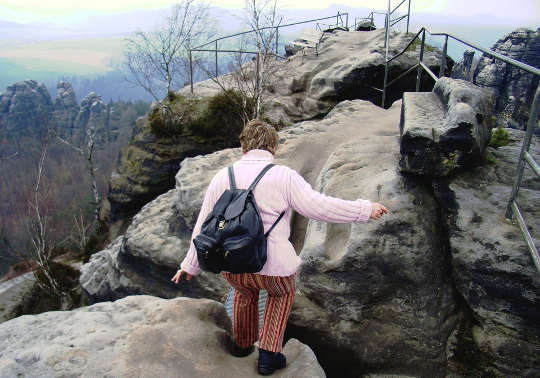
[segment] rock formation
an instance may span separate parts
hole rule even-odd
[[[24,137],[32,137],[42,135],[48,128],[53,105],[49,94],[45,86],[33,80],[26,80],[11,85],[6,88],[6,91],[0,94],[0,140],[4,139],[2,149],[6,151],[0,151],[0,152],[8,154],[14,151],[17,145],[18,140]]]
[[[298,290],[287,334],[311,346],[329,375],[347,371],[348,376],[395,373],[428,376],[451,374],[489,374],[518,376],[537,373],[538,329],[533,320],[540,305],[538,279],[517,225],[501,224],[519,144],[514,134],[510,146],[487,150],[495,157],[495,166],[486,162],[476,168],[464,166],[445,179],[400,173],[399,102],[385,111],[365,101],[341,101],[324,119],[301,122],[280,131],[280,145],[275,163],[287,165],[301,173],[316,189],[326,194],[349,199],[367,198],[385,203],[391,212],[381,220],[365,224],[335,225],[309,221],[297,214],[293,217],[291,239],[302,260],[297,282]],[[81,285],[94,299],[116,298],[136,292],[172,297],[176,290],[183,295],[223,299],[228,287],[219,276],[204,274],[175,288],[169,281],[188,248],[191,232],[207,186],[214,172],[240,157],[239,149],[227,149],[207,155],[184,159],[176,176],[176,187],[144,207],[124,236],[96,255],[82,268]],[[450,111],[465,109],[457,121],[465,121],[477,112],[487,119],[491,117],[479,90],[460,81],[441,79],[435,89]],[[537,218],[538,182],[526,176],[525,189],[529,216]],[[478,133],[478,145],[484,146],[489,127]],[[530,225],[532,234],[540,234],[539,225],[533,221]],[[524,357],[516,353],[515,345],[523,346]],[[531,152],[538,157],[538,145],[535,141]],[[484,159],[478,151],[476,159]]]
[[[286,61],[278,64],[276,76],[270,84],[266,116],[277,122],[295,122],[324,116],[335,105],[343,100],[362,99],[381,105],[381,93],[373,88],[382,88],[384,73],[384,39],[385,31],[383,29],[367,32],[345,31],[337,30],[325,33],[318,48],[319,54],[309,53],[303,56],[301,51],[297,52]],[[416,44],[389,65],[389,81],[418,63],[420,45]],[[387,106],[400,99],[404,91],[414,91],[416,74],[414,71],[389,87],[386,99]],[[389,47],[389,56],[394,56],[405,48],[412,38],[412,34],[392,32]],[[429,48],[424,51],[424,62],[434,72],[439,72],[442,52],[436,48]],[[194,94],[207,96],[219,90],[212,79],[194,84]],[[428,75],[423,75],[421,86],[423,90],[432,90],[434,82]],[[451,72],[453,62],[449,59],[447,75]],[[179,91],[183,94],[189,94],[189,86]]]
[[[71,84],[71,83],[63,81],[59,81],[57,85],[57,91],[55,100],[53,106],[53,119],[55,123],[55,128],[58,132],[65,140],[72,141],[74,140],[74,136],[80,134],[75,129],[75,120],[80,110],[75,93]]]
[[[0,377],[28,376],[33,377],[73,376],[88,377],[106,376],[117,377],[174,377],[178,376],[195,377],[252,377],[256,375],[256,365],[257,353],[241,359],[231,356],[228,351],[231,343],[231,323],[222,304],[209,300],[197,300],[181,297],[169,300],[148,296],[131,296],[114,302],[106,302],[70,311],[56,311],[18,317],[0,325]],[[281,377],[326,377],[311,349],[296,340],[289,340],[283,351],[287,358],[287,367],[274,375]]]
[[[75,132],[73,136],[73,142],[78,145],[84,141],[86,131],[90,129],[96,130],[96,144],[103,144],[114,140],[116,136],[109,127],[109,110],[107,106],[95,92],[90,92],[81,102],[80,110],[75,120]]]
[[[459,79],[466,80],[472,82],[473,80],[473,75],[475,71],[479,61],[478,59],[474,59],[475,53],[475,49],[467,49],[463,54],[463,59],[454,65],[453,70],[452,68],[451,78],[455,79]]]
[[[110,210],[107,216],[114,228],[115,221],[119,223],[117,227],[122,228],[123,221],[129,219],[147,203],[158,196],[174,187],[174,176],[178,170],[180,162],[185,158],[213,152],[218,149],[228,147],[230,143],[217,142],[194,136],[186,129],[183,134],[176,137],[164,138],[157,138],[151,131],[146,117],[137,120],[135,125],[130,143],[122,149],[117,166],[111,176],[109,184],[109,191],[107,197],[110,204]]]
[[[434,181],[434,191],[442,206],[443,214],[449,233],[449,243],[454,283],[470,310],[470,317],[461,321],[469,324],[468,336],[461,326],[450,339],[455,341],[454,336],[469,338],[474,346],[476,373],[470,375],[480,375],[485,372],[499,376],[540,376],[540,274],[535,268],[517,225],[505,220],[504,216],[514,179],[524,133],[520,131],[510,130],[510,144],[497,149],[487,148],[491,163],[460,174],[449,182]],[[518,201],[537,246],[540,240],[540,181],[530,169],[526,167]],[[540,157],[540,143],[535,139],[529,151],[538,161]],[[460,345],[454,346],[459,351]]]
[[[505,126],[511,120],[517,123],[521,129],[525,128],[529,117],[530,105],[539,82],[539,77],[491,57],[484,54],[480,60],[471,78],[474,84],[491,89],[494,93],[496,99],[494,111],[500,115],[500,122]],[[492,46],[491,50],[537,68],[540,68],[540,27],[535,31],[529,29],[521,28],[510,33],[499,40]],[[462,77],[467,76],[467,70],[471,70],[465,62],[458,66],[452,77]],[[465,59],[469,60],[470,53],[466,53]]]
[[[404,92],[403,109],[400,128],[403,134],[401,140],[401,156],[400,164],[402,171],[427,176],[447,176],[460,169],[469,168],[477,164],[481,163],[484,150],[489,141],[492,124],[492,98],[489,92],[470,83],[462,80],[455,80],[443,77],[436,84],[432,92]]]
[[[384,70],[384,30],[368,32],[347,32],[337,30],[331,33],[325,33],[319,48],[319,55],[309,54],[304,57],[299,52],[286,62],[278,63],[277,74],[271,87],[265,116],[281,124],[321,117],[328,113],[335,104],[346,99],[365,99],[380,105],[380,93],[372,88],[382,86]],[[193,138],[187,134],[175,139],[155,138],[150,131],[147,121],[139,120],[134,131],[132,141],[122,152],[116,169],[111,177],[108,198],[111,208],[106,216],[112,226],[113,237],[123,230],[130,218],[145,204],[174,186],[173,177],[180,163],[184,158],[212,152],[232,145],[215,146]],[[395,77],[417,63],[419,51],[419,45],[391,63],[389,69],[389,78]],[[388,103],[399,98],[405,90],[415,90],[409,76],[390,87],[387,95]],[[412,35],[393,33],[391,40],[389,52],[394,55],[401,51],[411,39]],[[435,72],[439,71],[441,52],[437,49],[427,49],[423,60]],[[195,95],[210,96],[220,91],[211,79],[195,85]],[[422,88],[432,88],[434,82],[424,74]],[[177,92],[182,95],[189,95],[189,86]],[[447,67],[453,66],[451,60]]]

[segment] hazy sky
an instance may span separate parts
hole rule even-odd
[[[77,19],[83,18],[87,15],[130,11],[135,10],[164,8],[176,2],[169,0],[95,0],[82,2],[70,0],[0,0],[0,18],[7,20],[19,22],[49,22],[61,24],[71,23]],[[413,13],[434,13],[451,17],[462,17],[468,19],[473,19],[475,15],[481,15],[482,20],[492,17],[494,21],[517,24],[537,24],[540,19],[540,0],[411,0],[411,9]],[[305,8],[315,8],[324,9],[333,4],[374,9],[386,9],[388,2],[384,0],[340,0],[336,1],[322,0],[279,0],[278,4],[284,9]],[[241,8],[245,5],[243,0],[212,0],[211,4],[218,7]],[[392,6],[399,4],[400,0],[392,0]]]

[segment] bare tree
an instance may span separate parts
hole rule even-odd
[[[57,280],[50,265],[54,248],[59,242],[53,239],[54,232],[51,228],[50,216],[47,207],[44,203],[43,194],[42,181],[44,174],[44,169],[48,146],[48,141],[46,141],[43,146],[39,159],[35,184],[29,196],[28,203],[28,214],[27,229],[31,239],[32,245],[32,255],[38,267],[38,273],[42,273],[42,277],[38,275],[36,282],[38,286],[46,292],[54,295],[60,298],[61,302],[61,309],[66,309],[72,306],[72,299],[69,290],[65,290]]]
[[[88,171],[91,181],[91,185],[94,201],[94,222],[98,222],[101,204],[101,199],[97,184],[96,174],[97,168],[94,161],[94,155],[96,148],[96,135],[97,131],[94,124],[90,123],[89,127],[87,127],[85,137],[80,146],[77,146],[67,141],[58,135],[55,137],[60,141],[73,149],[81,155],[87,162]]]
[[[253,53],[238,52],[233,55],[233,59],[229,67],[229,74],[220,76],[212,75],[210,71],[201,66],[213,82],[217,84],[222,91],[226,92],[232,89],[240,92],[243,103],[244,113],[243,117],[247,120],[261,116],[268,94],[268,89],[274,81],[278,78],[278,74],[282,68],[278,61],[279,56],[273,52],[277,39],[277,32],[282,20],[278,13],[277,0],[246,0],[244,12],[244,23],[253,31],[241,38],[239,51],[249,51]]]
[[[163,25],[156,30],[151,32],[137,31],[132,38],[127,39],[127,46],[125,54],[125,67],[130,75],[127,79],[147,91],[158,103],[162,104],[160,94],[165,89],[168,96],[171,92],[173,87],[180,87],[186,80],[189,74],[188,50],[202,40],[210,37],[212,28],[209,16],[209,3],[199,0],[184,0],[180,3],[175,5]]]

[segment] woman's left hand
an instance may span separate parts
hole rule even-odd
[[[185,274],[186,278],[188,281],[192,279],[193,276],[190,274],[182,270],[178,270],[177,272],[171,279],[174,283],[178,284],[184,274]]]

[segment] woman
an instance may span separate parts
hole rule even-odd
[[[257,273],[232,274],[227,272],[221,273],[234,289],[233,310],[234,341],[232,354],[238,357],[248,356],[254,349],[253,344],[259,339],[259,352],[258,371],[264,375],[272,374],[275,370],[285,367],[287,361],[281,352],[284,332],[295,294],[295,276],[301,261],[288,239],[290,235],[290,220],[292,209],[311,219],[336,223],[366,222],[370,219],[378,219],[388,211],[383,205],[365,200],[348,201],[327,196],[315,191],[297,172],[285,166],[276,165],[267,172],[255,188],[254,194],[266,232],[284,210],[286,214],[276,225],[267,238],[267,260],[261,271]],[[247,188],[263,168],[273,160],[278,144],[278,134],[274,128],[260,120],[251,120],[244,128],[240,136],[243,157],[233,164],[236,186],[240,188]],[[227,167],[223,167],[213,178],[208,188],[193,232],[192,239],[200,233],[201,226],[219,197],[229,186]],[[170,279],[177,284],[184,274],[188,280],[200,272],[196,251],[193,242],[178,272]],[[258,331],[258,299],[260,289],[266,290],[268,294],[262,329]]]

